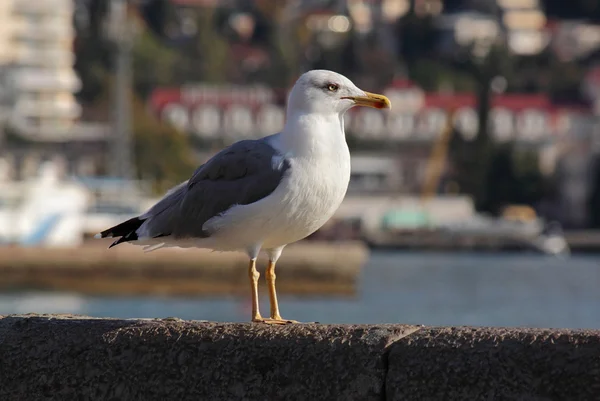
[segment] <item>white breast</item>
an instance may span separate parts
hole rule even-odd
[[[302,158],[292,159],[290,173],[273,195],[278,199],[278,204],[272,208],[278,209],[278,219],[273,220],[274,226],[264,243],[265,248],[281,245],[297,241],[313,233],[325,224],[333,215],[340,205],[346,193],[350,176],[350,156],[347,146],[343,146],[335,157],[314,162]]]
[[[205,223],[204,228],[215,233],[205,242],[209,248],[225,250],[234,249],[246,249],[260,243],[263,249],[276,248],[302,239],[319,229],[332,217],[344,198],[350,178],[350,154],[346,143],[341,119],[336,114],[335,119],[304,120],[293,130],[272,137],[270,144],[278,150],[291,164],[279,186],[272,194],[252,204],[235,206],[222,215],[211,219]]]

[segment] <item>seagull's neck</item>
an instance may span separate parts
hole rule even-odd
[[[283,131],[277,136],[275,146],[281,153],[294,157],[312,157],[329,156],[333,154],[347,153],[347,147],[344,130],[343,116],[338,113],[288,113]]]

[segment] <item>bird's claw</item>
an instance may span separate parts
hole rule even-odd
[[[280,325],[295,324],[300,323],[300,322],[293,320],[282,319],[264,318],[260,317],[258,318],[254,318],[253,317],[252,322],[257,323],[261,323],[275,325]]]
[[[299,324],[300,322],[295,320],[281,319],[272,319],[273,321],[280,322],[282,322],[278,324]]]

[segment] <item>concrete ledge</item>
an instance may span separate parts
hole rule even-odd
[[[600,400],[600,331],[566,330],[467,328],[423,328],[412,335],[394,344],[389,357],[389,369],[386,382],[387,400],[526,400],[530,401],[563,400]]]
[[[40,316],[23,315],[0,317],[0,400],[80,399],[105,400],[462,400],[589,400],[600,398],[600,331],[556,331],[521,329],[432,328],[400,325],[296,325],[273,327],[263,325],[216,323],[172,319],[152,320],[98,319],[65,315]]]
[[[111,320],[64,316],[44,317],[10,316],[0,319],[0,400],[37,400],[49,398],[61,400],[266,400],[381,400],[384,395],[385,364],[384,355],[387,345],[416,329],[410,326],[352,326],[296,325],[278,327],[250,324],[224,324],[182,321],[150,320]]]

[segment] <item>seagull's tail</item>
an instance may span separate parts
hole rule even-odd
[[[138,239],[137,231],[144,222],[146,220],[135,217],[126,221],[108,229],[96,235],[95,238],[106,238],[121,237],[110,245],[109,248],[110,248],[124,242],[134,241]]]

